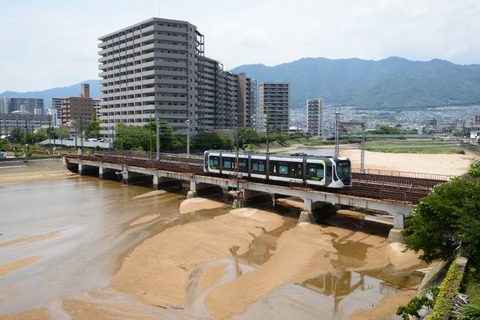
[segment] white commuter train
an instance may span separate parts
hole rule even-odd
[[[204,154],[204,172],[224,175],[229,176],[236,176],[237,172],[243,178],[254,178],[277,181],[282,181],[307,185],[312,187],[316,186],[330,188],[347,188],[352,186],[351,162],[347,157],[340,157],[311,156],[302,154],[292,155],[285,155],[261,153],[256,153],[240,152],[220,150],[207,150]],[[236,166],[238,161],[238,170]]]

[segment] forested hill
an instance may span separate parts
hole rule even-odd
[[[458,65],[442,60],[437,59],[426,62],[413,61],[396,57],[391,57],[380,61],[364,60],[354,58],[333,60],[322,58],[306,58],[272,67],[259,64],[239,66],[231,71],[235,73],[244,72],[259,83],[266,82],[290,82],[291,104],[293,108],[305,106],[307,99],[323,98],[326,104],[334,104],[353,105],[369,108],[404,108],[422,106],[475,103],[480,101],[480,65]]]
[[[322,58],[306,58],[272,67],[258,64],[240,66],[230,71],[237,73],[244,72],[259,83],[266,82],[289,82],[291,90],[291,107],[296,108],[305,106],[307,99],[322,98],[328,104],[353,105],[368,108],[405,108],[423,106],[458,104],[480,103],[480,65],[459,65],[437,59],[426,62],[412,61],[396,57],[378,61],[355,59],[341,59],[333,60]],[[0,97],[11,97],[44,98],[45,108],[50,107],[50,100],[54,97],[64,97],[79,96],[81,83],[66,87],[33,92],[15,92],[7,91],[0,93]],[[91,96],[98,99],[100,95],[100,86],[98,80],[88,80],[83,83],[89,83]]]

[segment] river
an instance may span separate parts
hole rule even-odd
[[[410,253],[402,253],[402,246],[386,243],[387,228],[381,225],[336,216],[321,225],[296,224],[300,210],[286,202],[274,208],[264,205],[249,209],[230,210],[229,200],[219,196],[208,199],[185,200],[186,188],[181,191],[156,192],[143,185],[124,185],[118,181],[68,174],[59,161],[41,162],[0,168],[0,317],[6,319],[36,319],[42,317],[54,319],[110,318],[149,319],[256,319],[268,317],[278,319],[376,319],[376,315],[394,320],[395,304],[404,303],[412,297],[422,278],[415,270],[425,266]]]

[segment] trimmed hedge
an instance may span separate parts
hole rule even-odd
[[[438,294],[432,312],[424,319],[429,320],[448,320],[451,312],[452,306],[455,296],[459,291],[460,285],[462,281],[465,267],[466,263],[466,259],[461,257],[457,257],[451,264],[447,273],[440,287],[440,290]]]

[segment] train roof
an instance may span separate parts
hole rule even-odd
[[[341,160],[349,160],[349,158],[345,157],[325,156],[311,155],[304,153],[294,153],[290,154],[284,153],[269,152],[243,151],[243,150],[238,152],[239,156],[240,155],[261,155],[259,156],[267,155],[271,155],[285,157],[306,157],[316,159],[320,159],[331,158]],[[223,150],[217,149],[219,150],[210,149],[212,150],[206,150],[205,153],[210,152],[220,152],[231,153],[236,154],[237,152],[236,150]]]

